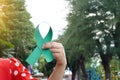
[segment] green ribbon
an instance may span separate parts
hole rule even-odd
[[[52,28],[50,27],[49,31],[45,37],[44,40],[42,37],[39,31],[39,25],[38,25],[35,30],[35,41],[36,39],[37,46],[34,50],[30,55],[29,57],[28,55],[28,59],[27,57],[26,62],[30,64],[30,65],[34,65],[37,60],[38,60],[41,55],[43,55],[43,56],[46,60],[47,62],[51,62],[54,58],[51,51],[48,49],[42,49],[43,44],[47,43],[45,42],[50,42],[52,39]]]

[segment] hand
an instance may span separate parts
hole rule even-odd
[[[49,42],[43,45],[43,49],[45,49],[49,48],[51,51],[56,61],[56,65],[53,71],[49,77],[49,79],[47,80],[62,80],[66,66],[67,62],[66,61],[66,57],[63,45],[61,43],[53,42]]]
[[[66,61],[66,57],[63,45],[61,43],[55,42],[49,42],[45,44],[44,44],[42,48],[45,49],[49,48],[51,51],[56,61],[56,64],[59,65],[65,65],[66,67],[67,62]]]

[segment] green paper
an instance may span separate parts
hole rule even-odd
[[[47,62],[51,62],[54,58],[51,51],[48,49],[43,50],[42,48],[43,44],[47,43],[45,42],[50,42],[52,39],[52,28],[50,27],[49,31],[44,39],[42,37],[39,31],[39,25],[38,25],[35,30],[35,38],[37,45],[37,46],[34,50],[26,60],[30,65],[34,65],[37,60],[38,60],[41,55],[43,55]]]

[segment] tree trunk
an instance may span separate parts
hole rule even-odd
[[[78,64],[78,69],[76,73],[77,77],[77,80],[80,80],[80,68]]]
[[[110,60],[107,56],[107,55],[100,54],[100,56],[102,60],[102,64],[104,68],[105,72],[105,76],[106,80],[112,80],[111,77],[111,72],[109,62],[110,64]]]
[[[105,55],[104,52],[102,48],[102,44],[100,43],[99,39],[96,39],[96,44],[98,47],[98,51],[100,55],[102,62],[103,68],[104,66],[106,80],[111,80],[111,76],[110,65],[109,66],[110,61],[112,58],[112,54],[107,52],[106,53]]]
[[[71,66],[72,74],[72,80],[75,80],[76,73],[77,69],[76,65],[77,66],[76,60],[75,62],[74,60]]]
[[[112,57],[112,55],[110,54],[102,54],[104,53],[100,54],[101,60],[102,58],[102,64],[104,68],[105,72],[105,76],[106,80],[112,80],[111,77],[110,62],[110,61]]]
[[[112,80],[111,77],[111,73],[109,64],[103,64],[104,70],[105,70],[105,74],[106,80]]]
[[[74,70],[72,70],[72,80],[75,80],[76,71]]]
[[[88,80],[88,75],[85,68],[85,56],[84,58],[83,54],[81,54],[79,60],[80,67],[82,71],[83,75],[83,79],[81,80]]]

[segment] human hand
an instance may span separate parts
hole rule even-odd
[[[42,48],[45,49],[49,48],[51,51],[56,61],[57,66],[58,65],[62,65],[66,66],[67,62],[66,61],[66,57],[63,45],[61,43],[55,42],[49,42],[45,44],[44,44]]]

